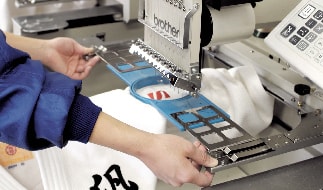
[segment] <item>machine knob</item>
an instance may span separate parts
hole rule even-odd
[[[272,29],[273,28],[258,28],[254,30],[253,35],[254,36],[258,38],[262,38],[263,39],[267,37]]]
[[[303,84],[296,84],[294,87],[294,92],[301,96],[303,96],[309,94],[310,94],[311,89],[310,86]]]
[[[310,94],[311,89],[310,86],[303,84],[298,84],[294,86],[294,92],[298,94],[299,95],[299,99],[297,103],[299,107],[302,107],[304,104],[304,96]]]

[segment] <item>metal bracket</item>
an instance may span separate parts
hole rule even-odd
[[[220,164],[217,166],[212,168],[208,168],[210,172],[214,173],[215,171],[226,168],[234,166],[239,164],[243,164],[280,154],[314,145],[318,143],[323,142],[323,126],[320,109],[315,111],[307,114],[303,117],[301,122],[298,127],[286,133],[257,139],[253,138],[236,143],[232,145],[232,141],[222,142],[228,144],[228,146],[218,148],[210,151],[210,155],[218,159]],[[204,145],[208,146],[207,144]]]

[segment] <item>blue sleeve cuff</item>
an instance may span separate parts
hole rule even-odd
[[[89,98],[82,95],[77,95],[75,98],[71,108],[69,112],[69,114],[66,126],[64,133],[64,138],[67,144],[67,141],[78,141],[83,143],[87,143],[88,142],[99,115],[102,110],[102,109],[91,102]]]

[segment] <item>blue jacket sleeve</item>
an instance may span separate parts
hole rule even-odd
[[[101,109],[95,105],[87,97],[80,95],[81,85],[81,81],[72,80],[61,74],[45,70],[42,64],[38,61],[31,60],[27,54],[11,47],[6,43],[4,34],[0,32],[0,135],[0,141],[26,149],[31,150],[38,150],[53,146],[64,147],[69,140],[79,141],[85,143],[88,141]]]

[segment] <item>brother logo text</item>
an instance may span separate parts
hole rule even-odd
[[[177,29],[168,22],[170,21],[159,19],[154,13],[154,22],[155,26],[157,26],[161,29],[168,33],[169,34],[173,37],[176,38],[178,38],[179,34],[179,30]]]

